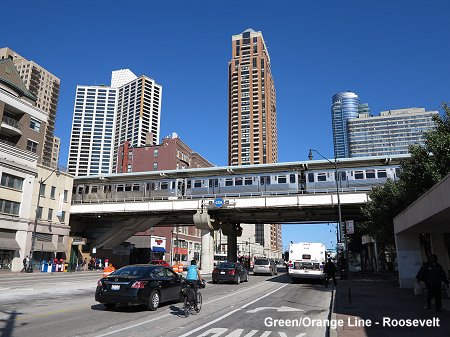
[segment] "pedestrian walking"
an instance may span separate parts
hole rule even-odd
[[[437,261],[437,257],[434,253],[429,257],[429,262],[423,264],[416,276],[418,282],[422,281],[425,283],[427,290],[427,308],[430,309],[431,307],[431,300],[434,296],[435,308],[439,313],[442,309],[442,283],[444,282],[447,287],[449,287],[449,282],[447,276],[442,267]]]
[[[337,285],[336,276],[335,277],[336,271],[336,267],[330,258],[328,261],[324,266],[324,271],[326,274],[326,288],[328,285],[330,277],[331,278],[333,279],[333,282],[335,286]]]
[[[88,262],[87,258],[85,258],[83,264],[83,271],[86,271],[88,267]]]
[[[23,260],[23,270],[22,268],[21,272],[27,272],[27,269],[29,262],[28,254]]]

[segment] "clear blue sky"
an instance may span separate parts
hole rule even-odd
[[[112,70],[128,68],[138,75],[145,74],[163,85],[161,128],[161,137],[176,132],[193,149],[217,165],[227,165],[227,64],[231,57],[231,36],[250,28],[262,32],[268,47],[277,95],[279,161],[306,160],[309,148],[313,147],[329,158],[333,157],[330,105],[332,95],[340,91],[352,90],[358,94],[363,103],[368,102],[374,115],[383,110],[410,107],[423,107],[429,110],[439,110],[441,101],[450,101],[450,89],[448,77],[450,73],[450,0],[419,1],[412,0],[344,1],[265,1],[253,2],[231,1],[128,1],[83,1],[70,2],[48,1],[26,1],[19,4],[27,10],[17,10],[16,4],[10,3],[8,14],[2,16],[1,46],[7,46],[44,67],[62,79],[55,134],[61,138],[60,164],[67,165],[75,89],[77,85],[109,84]],[[328,245],[336,235],[329,232],[331,225],[283,226],[283,246],[292,241],[322,241]]]

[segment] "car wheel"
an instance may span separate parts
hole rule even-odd
[[[240,284],[241,281],[240,276],[239,274],[237,277],[236,284]]]
[[[213,280],[215,279],[212,280],[213,284],[217,284],[218,282],[218,280]]]
[[[109,310],[114,309],[116,305],[115,303],[104,303],[105,308]]]
[[[149,297],[149,301],[148,306],[151,311],[155,311],[159,306],[160,302],[160,295],[158,291],[157,290],[153,290],[150,295]]]

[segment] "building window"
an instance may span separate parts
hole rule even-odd
[[[55,188],[55,186],[51,186],[51,189],[50,198],[55,199],[56,186]]]
[[[61,212],[60,221],[61,223],[65,223],[65,216],[66,212],[64,211]]]
[[[47,219],[48,221],[52,221],[53,211],[54,210],[50,208],[48,211],[48,217]]]
[[[14,188],[12,189],[22,190],[23,184],[23,180],[25,179],[16,176],[5,173],[3,173],[1,179],[1,186],[5,187]]]
[[[37,219],[42,219],[43,207],[37,207],[37,209],[36,213]]]
[[[38,143],[34,141],[30,140],[28,140],[27,143],[27,150],[33,152],[33,153],[37,153],[37,149]]]
[[[30,124],[30,129],[34,130],[34,131],[38,132],[40,131],[41,123],[40,121],[39,123],[39,121],[32,118],[31,117]]]
[[[159,163],[155,162],[153,164],[153,169],[156,171],[158,168],[158,164]]]
[[[154,149],[154,154],[153,152],[154,157],[158,157],[158,149]]]
[[[67,202],[68,192],[67,190],[64,190],[64,199],[63,197],[64,202]]]
[[[15,202],[7,200],[1,199],[0,200],[0,212],[3,213],[14,215],[19,215],[20,203]]]
[[[40,184],[40,189],[39,193],[41,197],[42,196],[45,197],[45,193],[46,185],[44,184]]]

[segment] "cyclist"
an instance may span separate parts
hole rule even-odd
[[[187,283],[189,283],[194,291],[195,310],[197,310],[198,300],[197,296],[198,286],[197,281],[203,282],[202,281],[202,280],[200,272],[197,266],[197,262],[194,258],[191,262],[191,266],[187,269],[187,274],[186,279]]]

